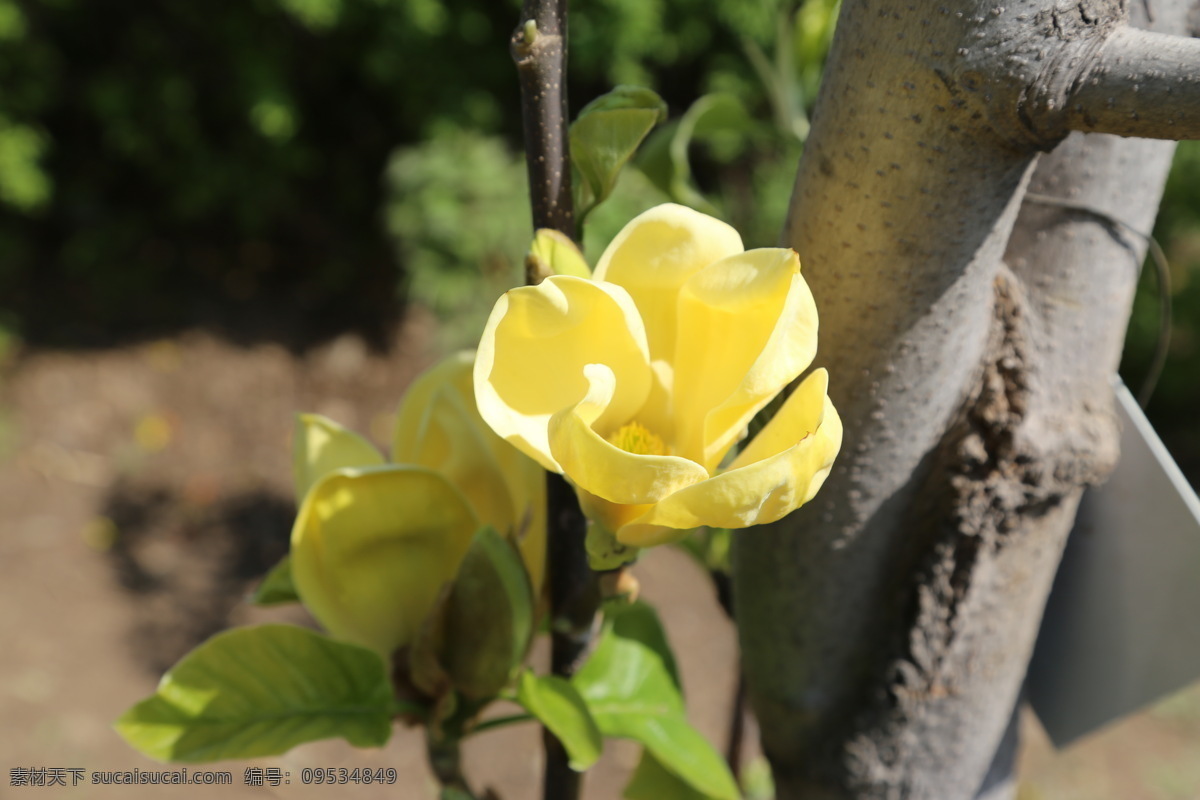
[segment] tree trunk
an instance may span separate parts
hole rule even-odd
[[[1101,482],[1117,458],[1111,389],[1145,242],[1104,215],[1142,232],[1150,229],[1174,145],[1078,132],[1036,163],[1073,129],[1170,139],[1200,137],[1200,46],[1193,40],[1127,28],[1124,8],[1113,2],[914,5],[896,0],[846,0],[796,186],[785,239],[798,251],[821,314],[820,363],[831,370],[831,394],[845,422],[846,439],[835,470],[814,502],[776,525],[739,534],[735,556],[738,619],[749,689],[781,798],[1001,798],[1012,761],[994,760],[1013,713],[1044,604],[1083,487]],[[1186,6],[1154,2],[1155,31],[1185,32]]]

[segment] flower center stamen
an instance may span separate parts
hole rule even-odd
[[[659,456],[668,454],[666,445],[661,438],[639,423],[635,421],[626,424],[609,436],[607,442],[629,453],[641,455],[654,455]]]

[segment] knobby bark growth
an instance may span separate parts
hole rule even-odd
[[[1105,212],[1142,231],[1151,228],[1173,144],[1116,138],[1105,134],[1173,140],[1200,137],[1200,43],[1184,37],[1187,2],[1148,0],[1153,32],[1132,29],[1117,1],[914,4],[908,0],[845,0],[794,196],[785,240],[798,251],[822,316],[820,355],[848,433],[837,465],[817,500],[779,524],[740,533],[735,554],[736,605],[749,687],[781,798],[960,798],[1004,796],[1004,762],[984,782],[1012,715],[1047,594],[1083,487],[1101,482],[1117,458],[1111,391],[1144,243],[1103,219]],[[1031,192],[1093,205],[1101,215],[1021,199]]]

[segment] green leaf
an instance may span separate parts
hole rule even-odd
[[[776,795],[773,777],[769,763],[765,757],[760,755],[748,762],[741,772],[741,781],[746,800],[772,800]]]
[[[692,556],[700,567],[707,572],[721,572],[729,575],[731,567],[732,529],[703,527],[694,531],[688,536],[676,543],[678,547]]]
[[[577,771],[585,771],[599,759],[603,745],[601,734],[582,697],[570,682],[558,676],[538,677],[529,671],[522,673],[518,686],[517,700],[561,741],[568,754],[570,767]]]
[[[609,615],[612,622],[613,630],[618,637],[637,642],[649,648],[658,656],[677,690],[682,692],[682,684],[679,678],[677,664],[662,624],[654,608],[645,602],[635,602],[618,609]]]
[[[301,743],[338,736],[359,747],[381,747],[389,739],[394,708],[393,694],[384,661],[372,650],[334,640],[309,630],[287,625],[267,625],[235,629],[219,634],[192,651],[163,676],[155,694],[131,707],[114,725],[119,734],[140,752],[162,761],[193,762],[278,755]]]
[[[640,743],[667,769],[692,788],[701,792],[701,796],[725,800],[737,800],[740,796],[736,783],[723,758],[701,734],[681,715],[658,715],[631,704],[614,704],[606,710],[590,704],[596,722],[606,736],[631,739]]]
[[[604,736],[632,739],[642,744],[662,766],[693,788],[719,800],[738,800],[736,784],[722,757],[687,720],[672,657],[660,624],[651,609],[643,604],[634,604],[610,613],[600,644],[573,680]]]
[[[595,715],[598,708],[606,713],[633,708],[632,702],[637,701],[638,706],[657,713],[681,715],[685,710],[674,672],[665,664],[662,656],[656,649],[617,629],[617,622],[636,608],[645,608],[644,604],[634,604],[624,609],[617,609],[609,614],[605,630],[595,651],[575,676],[574,682]]]
[[[591,270],[578,246],[567,236],[554,229],[538,229],[527,257],[527,268],[529,259],[537,266],[539,275],[570,275],[591,279]]]
[[[713,93],[698,98],[681,118],[662,128],[647,142],[637,159],[637,165],[653,183],[675,201],[709,214],[716,215],[716,208],[695,188],[692,178],[689,155],[689,148],[694,140],[717,141],[734,137],[740,139],[750,128],[753,123],[738,99],[731,94]]]
[[[295,421],[293,441],[293,476],[297,503],[301,502],[309,489],[325,476],[338,469],[384,465],[385,460],[378,450],[364,438],[326,417],[316,414],[298,414]]]
[[[524,659],[533,631],[533,597],[528,575],[520,555],[513,545],[491,527],[484,527],[477,532],[458,572],[445,607],[443,664],[456,689],[471,699],[486,699],[494,696],[509,683],[512,673]]]
[[[260,606],[267,606],[300,601],[292,580],[290,554],[283,557],[266,575],[252,596],[250,602]]]
[[[571,126],[569,134],[572,164],[576,173],[574,182],[576,217],[580,225],[592,209],[604,201],[612,191],[622,168],[630,159],[652,128],[666,118],[666,104],[655,92],[641,87],[619,86],[588,104]]]
[[[623,796],[628,800],[708,800],[711,796],[695,788],[661,765],[648,751],[644,750],[640,761],[629,783],[624,790]]]

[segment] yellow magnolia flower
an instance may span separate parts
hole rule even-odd
[[[827,476],[843,439],[840,419],[826,395],[827,373],[817,369],[794,391],[771,422],[727,464],[726,455],[743,436],[752,417],[811,364],[817,341],[817,312],[794,251],[784,248],[745,251],[738,233],[721,221],[677,205],[662,205],[630,221],[602,254],[592,280],[562,275],[507,292],[495,305],[480,343],[474,374],[476,396],[483,419],[500,435],[549,470],[563,473],[575,486],[584,510],[622,545],[643,547],[681,538],[688,529],[703,525],[735,528],[775,521],[813,498]]]
[[[471,381],[472,353],[462,353],[439,364],[415,380],[399,406],[389,465],[370,443],[328,419],[315,415],[300,415],[296,427],[294,473],[298,497],[303,497],[291,537],[291,571],[297,594],[318,621],[335,637],[371,647],[386,655],[412,641],[444,584],[453,579],[477,529],[488,524],[517,542],[536,594],[541,584],[545,565],[545,520],[544,475],[540,467],[497,437],[483,422],[476,409]]]

